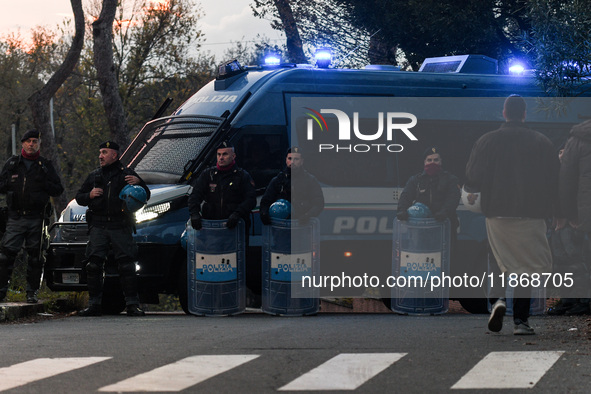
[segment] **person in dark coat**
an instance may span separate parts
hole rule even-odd
[[[89,228],[89,240],[87,245],[86,254],[87,263],[86,268],[89,297],[89,307],[79,312],[79,316],[100,316],[102,312],[103,273],[105,261],[111,248],[113,251],[125,297],[127,316],[145,316],[144,312],[139,305],[138,288],[136,270],[138,249],[132,235],[135,222],[131,212],[127,208],[125,202],[118,197],[122,189],[128,185],[140,185],[145,191],[148,200],[150,196],[150,192],[145,182],[131,168],[125,168],[119,160],[119,146],[115,142],[107,141],[99,146],[99,157],[100,167],[90,173],[76,194],[76,200],[79,205],[88,207],[86,218]]]
[[[541,133],[530,129],[524,124],[526,116],[526,101],[518,95],[511,95],[504,101],[503,114],[506,121],[499,129],[487,133],[478,139],[474,145],[466,169],[467,185],[481,192],[481,209],[485,216],[489,244],[496,264],[490,264],[497,281],[502,270],[507,275],[532,275],[552,272],[552,259],[546,233],[546,218],[554,216],[557,208],[557,193],[559,162],[553,143]],[[528,323],[531,295],[531,287],[515,287],[514,298],[514,335],[530,335],[535,333]],[[493,306],[488,325],[490,331],[497,332],[501,330],[506,309],[505,287],[493,282],[489,299]]]
[[[415,203],[419,202],[428,206],[435,219],[441,221],[447,218],[450,220],[451,228],[451,233],[455,235],[458,224],[456,209],[459,204],[461,195],[458,178],[442,168],[443,162],[439,148],[435,147],[428,147],[423,155],[424,170],[410,178],[407,182],[404,189],[399,198],[397,213],[398,220],[408,220],[409,216],[407,209]]]
[[[27,272],[26,299],[28,303],[38,303],[37,292],[40,286],[43,269],[44,259],[41,240],[45,217],[49,211],[49,199],[60,195],[64,190],[60,180],[51,162],[40,155],[40,146],[41,142],[40,133],[36,130],[28,130],[21,139],[22,150],[20,155],[11,157],[5,164],[0,175],[0,193],[6,193],[8,216],[5,233],[0,246],[0,303],[6,296],[16,257],[24,243],[28,255],[27,264]]]
[[[559,184],[560,207],[561,216],[573,222],[579,230],[588,234],[591,233],[591,160],[588,159],[591,157],[591,119],[575,126],[571,129],[565,148],[561,162]]]
[[[237,225],[240,219],[244,219],[247,235],[250,222],[250,212],[256,205],[256,193],[253,181],[249,173],[236,165],[236,154],[233,146],[227,142],[223,142],[217,149],[217,162],[216,166],[205,169],[196,180],[193,185],[193,189],[188,201],[192,227],[196,230],[202,229],[202,219],[215,220],[227,220],[227,227],[231,229]]]
[[[571,130],[562,155],[559,180],[560,218],[557,222],[557,231],[569,226],[573,227],[587,235],[587,239],[591,241],[591,160],[588,159],[591,155],[591,119],[574,126]],[[589,273],[583,278],[575,279],[575,288],[581,297],[588,297],[587,289],[589,281]],[[579,308],[585,312],[589,311],[588,301],[586,305]],[[586,256],[586,266],[590,268],[589,255]]]
[[[247,171],[237,166],[235,147],[225,140],[216,148],[217,160],[216,165],[205,169],[193,183],[193,189],[188,200],[192,228],[199,231],[202,227],[202,219],[213,220],[226,220],[226,227],[233,230],[238,224],[241,218],[245,224],[246,279],[248,306],[260,307],[261,280],[261,266],[260,259],[255,261],[249,259],[249,228],[251,223],[250,218],[251,211],[256,205],[256,192],[253,179]]]
[[[303,166],[304,160],[300,147],[292,147],[287,151],[286,158],[286,168],[271,180],[260,202],[260,217],[263,224],[267,225],[271,224],[271,219],[269,213],[270,206],[279,199],[290,201],[292,210],[290,219],[297,219],[301,225],[306,225],[311,217],[316,217],[324,210],[324,198],[321,187],[315,177],[306,171]]]

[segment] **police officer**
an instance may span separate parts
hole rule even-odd
[[[216,165],[204,170],[193,184],[193,189],[188,201],[192,227],[196,230],[202,229],[202,218],[210,220],[227,220],[226,225],[231,229],[236,227],[241,218],[245,221],[245,235],[246,253],[249,245],[248,229],[250,225],[250,212],[256,205],[256,193],[253,180],[249,173],[236,165],[236,157],[235,148],[228,142],[223,142],[216,148],[217,160]],[[251,291],[247,297],[247,305],[252,306],[259,306],[258,296],[261,285],[260,260],[250,265],[247,257],[246,282],[247,289]]]
[[[21,139],[22,145],[21,155],[11,157],[4,166],[0,175],[0,193],[6,193],[8,212],[7,227],[0,248],[0,303],[5,298],[15,259],[24,241],[28,257],[27,272],[26,299],[28,303],[38,303],[37,292],[39,288],[43,269],[44,258],[42,254],[42,229],[44,225],[44,217],[50,210],[49,197],[59,196],[64,189],[54,168],[49,160],[40,156],[40,133],[36,130],[28,130]]]
[[[188,201],[192,227],[197,230],[202,229],[202,218],[210,220],[227,220],[227,228],[234,228],[242,217],[246,225],[247,234],[250,223],[250,212],[256,205],[256,195],[254,183],[249,173],[236,165],[236,156],[234,148],[229,142],[224,142],[217,147],[217,161],[216,166],[208,168],[202,172],[193,185],[193,189]]]
[[[127,185],[139,185],[145,190],[148,200],[150,196],[150,192],[144,181],[131,169],[124,167],[119,160],[119,146],[115,142],[107,141],[99,145],[99,159],[100,167],[90,173],[77,193],[76,200],[79,205],[88,207],[86,218],[89,228],[89,240],[87,245],[86,254],[87,263],[86,268],[89,297],[89,307],[79,312],[79,316],[100,316],[102,312],[101,308],[103,284],[103,269],[110,247],[112,247],[119,274],[122,287],[125,296],[127,316],[145,316],[144,312],[139,306],[136,270],[137,246],[132,236],[134,221],[123,200],[119,198],[120,191]]]
[[[442,221],[448,218],[451,224],[452,234],[454,234],[459,224],[456,212],[456,209],[460,202],[461,192],[459,186],[459,179],[454,175],[442,169],[442,160],[439,148],[435,147],[428,147],[423,155],[423,161],[424,167],[423,171],[411,177],[407,182],[404,189],[399,198],[397,218],[400,220],[408,220],[409,216],[406,210],[417,201],[428,206],[436,220]]]
[[[280,199],[284,199],[290,202],[292,208],[291,219],[298,219],[300,224],[306,225],[310,217],[316,217],[321,213],[324,208],[324,199],[321,187],[315,177],[306,171],[303,166],[304,161],[300,147],[291,147],[286,154],[286,168],[271,180],[261,200],[260,207],[260,217],[263,224],[268,225],[271,223],[269,212],[270,206],[276,201]]]

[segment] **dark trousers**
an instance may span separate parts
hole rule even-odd
[[[513,317],[514,321],[519,320],[523,322],[527,322],[529,317],[529,313],[531,302],[531,287],[515,287],[513,290]],[[501,274],[501,271],[492,252],[490,249],[488,254],[489,270],[494,276],[494,285],[490,290],[488,299],[492,306],[500,298],[505,298],[508,283],[506,280],[505,287],[501,286],[499,279]],[[506,272],[505,275],[505,279],[510,274]]]
[[[35,291],[39,289],[41,281],[44,261],[41,254],[41,240],[43,220],[40,213],[38,216],[31,216],[9,217],[7,224],[6,231],[2,239],[0,250],[7,258],[0,259],[0,293],[5,295],[8,289],[8,284],[11,278],[15,259],[20,250],[24,246],[28,255],[27,264],[27,291]]]
[[[112,250],[118,266],[118,271],[127,306],[129,305],[139,304],[138,287],[137,278],[135,270],[135,266],[137,257],[137,246],[133,238],[131,229],[127,225],[107,227],[92,225],[89,230],[89,240],[87,245],[86,256],[89,262],[86,267],[87,269],[87,281],[89,293],[89,304],[94,305],[99,305],[102,301],[104,263],[110,250]]]

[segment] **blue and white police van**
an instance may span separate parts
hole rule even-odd
[[[400,71],[390,66],[369,66],[363,69],[336,69],[324,64],[317,66],[290,64],[244,67],[234,60],[220,65],[217,77],[198,91],[170,115],[148,122],[122,155],[121,163],[134,169],[150,186],[151,197],[146,206],[135,214],[137,232],[134,237],[139,247],[138,271],[141,303],[157,303],[159,294],[177,294],[183,309],[187,312],[187,262],[182,237],[189,214],[187,203],[191,182],[201,171],[215,162],[215,147],[223,140],[230,140],[236,148],[237,164],[248,171],[254,179],[259,199],[268,183],[285,165],[285,152],[290,145],[297,144],[304,148],[306,166],[321,183],[327,205],[320,218],[321,262],[363,267],[367,249],[392,261],[392,222],[396,212],[398,196],[409,177],[422,170],[422,153],[427,145],[436,145],[448,153],[444,158],[444,168],[464,180],[464,171],[473,143],[483,134],[499,127],[502,122],[502,100],[512,93],[533,99],[545,96],[531,76],[499,75],[495,60],[483,56],[467,55],[427,59],[419,72]],[[315,127],[335,128],[336,117],[326,113],[320,118],[320,105],[306,106],[309,110],[294,110],[293,105],[300,102],[321,103],[325,100],[395,99],[397,103],[410,103],[403,113],[424,112],[413,134],[419,141],[413,141],[397,131],[398,143],[391,141],[393,154],[375,155],[370,152],[358,155],[357,160],[341,160],[343,150],[364,152],[370,144],[342,145],[341,152],[329,140],[329,133],[318,133],[320,140],[310,140],[295,130],[312,122]],[[72,200],[52,228],[44,279],[53,291],[86,291],[84,256],[86,241],[85,209]],[[460,204],[457,254],[451,264],[464,270],[479,272],[486,268],[486,236],[483,217],[467,210]],[[528,122],[531,127],[544,133],[558,146],[563,142],[573,124],[580,122],[587,114],[576,112],[555,120],[529,111]],[[430,111],[429,101],[415,101],[419,98],[431,100],[461,99],[468,103],[484,98],[496,100],[501,105],[484,112],[475,107],[459,121],[447,110]],[[104,306],[106,312],[118,313],[125,307],[118,281],[116,267],[110,262],[106,267]],[[253,212],[247,267],[260,267],[262,229],[257,207]],[[351,184],[351,175],[370,169],[381,172],[379,184],[372,184],[372,179]],[[485,312],[487,304],[480,297],[459,300],[469,312]],[[338,164],[339,171],[321,171],[326,165]],[[420,129],[420,123],[435,122],[438,126]],[[261,275],[255,268],[248,268],[251,275]]]

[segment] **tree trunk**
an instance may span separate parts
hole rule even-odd
[[[98,80],[103,102],[103,106],[107,117],[112,139],[120,145],[122,152],[130,143],[129,131],[125,112],[119,90],[118,82],[113,61],[113,50],[112,46],[113,24],[115,18],[118,2],[117,0],[103,0],[102,10],[98,19],[92,23],[93,30],[94,54],[94,64],[97,71]]]
[[[79,59],[81,51],[83,47],[85,28],[84,14],[82,6],[82,0],[70,0],[75,20],[75,35],[71,46],[64,61],[57,70],[43,87],[31,95],[28,100],[32,113],[34,125],[39,130],[42,141],[42,145],[41,149],[44,157],[48,158],[54,166],[61,179],[61,168],[54,136],[52,132],[52,126],[50,120],[49,108],[51,99],[73,71]],[[62,211],[68,203],[68,197],[64,194],[54,199],[57,213]]]
[[[303,50],[303,46],[292,10],[290,5],[289,0],[273,0],[280,17],[286,37],[286,42],[287,50],[290,62],[300,64],[308,63]]]

